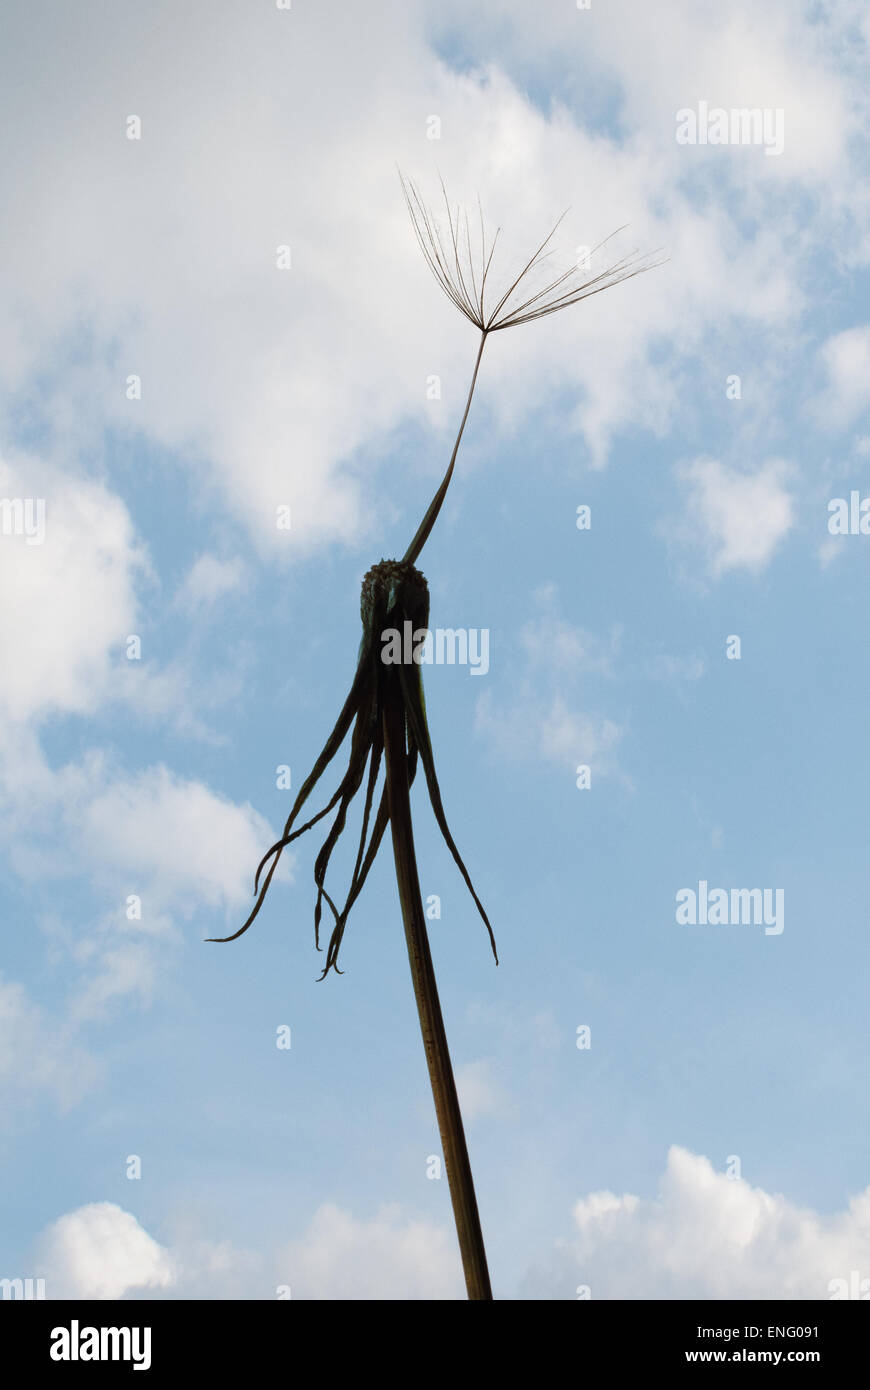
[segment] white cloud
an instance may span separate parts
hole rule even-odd
[[[197,559],[182,584],[178,597],[179,604],[189,612],[195,613],[242,586],[245,576],[245,567],[238,557],[224,561],[206,552]]]
[[[138,1297],[276,1297],[278,1286],[289,1286],[293,1300],[458,1299],[465,1297],[459,1253],[453,1232],[428,1220],[405,1217],[397,1206],[385,1206],[371,1220],[359,1219],[331,1202],[320,1206],[300,1238],[272,1250],[256,1252],[240,1250],[227,1241],[206,1240],[187,1228],[176,1241],[163,1246],[153,1239],[132,1214],[107,1201],[85,1205],[61,1217],[44,1231],[36,1244],[38,1274],[46,1279],[46,1297],[118,1299],[128,1294]]]
[[[90,714],[98,705],[112,680],[112,653],[135,628],[136,608],[134,585],[137,574],[146,568],[144,552],[136,545],[131,520],[123,503],[100,483],[60,475],[51,468],[0,460],[0,497],[45,499],[44,540],[31,546],[22,535],[0,535],[0,585],[4,598],[0,610],[0,644],[7,654],[0,691],[0,707],[5,718],[17,721],[41,716],[52,710]]]
[[[208,935],[223,936],[236,927],[250,908],[254,867],[275,838],[267,822],[247,803],[238,806],[198,781],[183,780],[161,765],[133,777],[99,781],[88,788],[67,828],[70,845],[92,866],[92,875],[117,894],[117,910],[71,943],[82,973],[71,1006],[76,1019],[96,1018],[113,998],[135,994],[148,1003],[166,972],[166,937],[172,938],[179,919],[211,908],[216,912]],[[141,900],[141,919],[127,920],[124,908],[130,894]],[[288,880],[292,858],[288,854],[278,870],[278,881]],[[239,915],[238,923],[227,929],[224,918],[229,910]]]
[[[826,536],[817,546],[816,552],[821,570],[827,569],[834,561],[843,557],[847,549],[847,538],[842,536]]]
[[[820,349],[821,364],[826,377],[826,384],[813,406],[813,413],[822,426],[833,432],[847,429],[870,405],[870,324],[845,330],[828,338]]]
[[[318,1209],[307,1232],[300,1240],[289,1244],[282,1252],[277,1263],[279,1282],[291,1285],[293,1299],[367,1300],[378,1299],[462,1299],[465,1295],[458,1250],[453,1233],[427,1220],[403,1220],[398,1207],[386,1206],[371,1220],[360,1220],[329,1202]]]
[[[132,773],[121,771],[103,751],[93,749],[77,761],[53,770],[33,737],[29,735],[19,743],[17,761],[12,747],[0,746],[0,791],[4,792],[8,846],[18,870],[27,876],[72,872],[83,864],[102,889],[149,896],[152,909],[167,910],[171,903],[174,917],[187,916],[198,907],[238,910],[251,898],[253,868],[276,837],[267,820],[247,802],[238,804],[196,779],[180,777],[162,764]],[[286,851],[278,872],[286,881],[293,855]]]
[[[845,1210],[829,1216],[796,1206],[786,1198],[715,1171],[707,1158],[673,1145],[656,1199],[602,1191],[579,1200],[573,1210],[573,1234],[561,1241],[550,1272],[531,1277],[528,1285],[534,1296],[573,1297],[576,1285],[589,1284],[593,1298],[830,1299],[832,1280],[849,1278],[855,1268],[870,1278],[870,1188],[852,1199]]]
[[[669,24],[663,26],[655,10],[630,0],[616,0],[594,14],[567,5],[548,11],[545,25],[523,0],[483,0],[471,13],[461,0],[438,0],[428,5],[433,26],[461,23],[472,48],[476,36],[487,55],[528,66],[536,61],[552,74],[554,61],[568,55],[579,82],[594,78],[597,91],[605,80],[619,88],[619,120],[629,140],[645,140],[658,151],[669,146],[673,160],[684,163],[697,152],[715,180],[732,179],[750,187],[767,179],[799,179],[818,185],[847,179],[848,137],[860,123],[860,93],[847,91],[848,70],[841,45],[847,25],[842,6],[830,6],[809,25],[804,12],[784,0],[773,0],[765,9],[765,26],[758,26],[752,0],[735,0],[724,9],[705,11],[689,0],[675,0],[669,7]],[[727,146],[688,151],[674,141],[675,112],[702,99],[711,106],[781,108],[786,112],[786,141],[783,156],[752,158],[762,152]]]
[[[455,1079],[461,1110],[465,1121],[469,1123],[480,1116],[496,1114],[502,1109],[505,1099],[503,1089],[494,1074],[492,1062],[488,1059],[481,1059],[463,1064],[456,1069]]]
[[[0,1093],[7,1111],[12,1102],[30,1102],[40,1091],[51,1095],[62,1114],[76,1104],[101,1076],[102,1069],[98,1061],[77,1043],[71,1029],[51,1016],[31,999],[23,985],[0,976]]]
[[[132,777],[109,780],[104,787],[97,786],[80,810],[77,837],[92,861],[98,860],[119,881],[126,879],[132,893],[139,883],[156,895],[162,908],[171,902],[188,911],[192,905],[241,907],[250,898],[253,868],[274,837],[266,820],[247,803],[239,806],[197,781],[180,778],[163,766],[156,766]]]
[[[208,935],[222,936],[240,924],[252,904],[253,870],[276,836],[268,822],[247,802],[238,805],[198,780],[182,778],[160,764],[137,773],[122,773],[98,750],[56,770],[49,767],[32,733],[10,740],[0,761],[0,778],[8,853],[16,870],[28,881],[83,874],[100,889],[102,902],[113,904],[94,922],[60,916],[50,930],[54,950],[74,966],[67,1006],[74,1023],[101,1016],[109,1002],[128,995],[148,1004],[172,967],[173,954],[166,949],[178,943],[180,923],[196,914],[208,915]],[[285,852],[275,878],[286,883],[292,876],[293,854]],[[140,901],[140,917],[128,900],[134,894]]]
[[[45,498],[44,533],[35,545],[8,525],[0,540],[0,643],[8,654],[0,695],[0,804],[10,862],[26,879],[86,872],[118,905],[94,925],[60,921],[55,940],[66,945],[80,971],[70,1003],[73,1021],[97,1016],[111,999],[130,994],[149,1000],[159,979],[156,937],[198,909],[238,912],[250,905],[253,869],[274,837],[268,823],[248,803],[237,805],[196,780],[179,778],[163,766],[122,774],[101,751],[91,751],[68,765],[53,769],[39,744],[35,727],[53,713],[92,715],[108,700],[123,699],[141,711],[172,713],[193,705],[189,675],[179,666],[153,671],[147,662],[128,662],[123,656],[123,640],[139,628],[134,581],[150,572],[125,505],[101,484],[62,474],[31,459],[0,462],[0,495],[10,498]],[[200,569],[199,597],[226,587],[228,572]],[[122,908],[131,893],[143,898],[142,919],[127,922]],[[292,860],[289,854],[278,873],[286,880]],[[53,1055],[48,1041],[38,1054],[44,1059]],[[223,934],[223,916],[213,934]]]
[[[767,222],[735,252],[736,229],[720,201],[699,207],[683,186],[688,154],[673,142],[673,108],[702,76],[711,97],[743,102],[752,93],[789,108],[789,137],[783,161],[719,150],[750,185],[790,172],[814,179],[838,164],[848,130],[844,92],[807,37],[778,13],[761,36],[744,5],[713,23],[684,4],[679,17],[680,44],[646,11],[564,15],[564,26],[622,79],[627,137],[609,138],[557,103],[544,115],[499,68],[458,73],[439,60],[428,43],[426,6],[367,12],[364,21],[347,10],[338,47],[334,23],[317,10],[250,14],[227,2],[213,4],[208,28],[167,2],[150,5],[144,23],[124,6],[104,14],[98,51],[83,12],[70,6],[55,15],[50,46],[37,41],[16,6],[16,81],[0,85],[0,114],[18,133],[4,176],[16,190],[16,216],[5,227],[0,293],[14,308],[0,353],[0,376],[12,398],[42,373],[39,404],[50,425],[50,450],[65,455],[95,443],[108,425],[128,439],[138,432],[178,453],[177,466],[192,471],[200,502],[225,507],[273,555],[296,556],[328,542],[355,540],[383,514],[372,478],[362,481],[354,457],[409,420],[427,430],[426,375],[442,377],[445,407],[456,419],[473,355],[473,338],[428,278],[408,226],[395,175],[395,160],[426,178],[436,158],[457,198],[480,195],[506,240],[529,253],[567,202],[576,206],[559,235],[554,264],[573,263],[578,244],[594,244],[621,223],[631,223],[631,246],[667,248],[675,263],[541,324],[503,335],[487,352],[479,391],[507,429],[554,390],[572,394],[577,405],[567,423],[583,431],[595,462],[604,462],[613,431],[631,423],[661,432],[678,401],[661,343],[677,357],[692,357],[711,320],[720,328],[736,314],[780,326],[798,307],[800,239]],[[130,103],[140,108],[142,140],[124,138]],[[443,135],[435,147],[425,140],[426,112],[438,112]],[[562,19],[535,26],[536,45],[561,32]],[[292,505],[292,531],[277,532],[274,509]],[[70,70],[76,73],[75,101],[56,106]],[[125,398],[129,373],[142,378],[142,400]],[[276,269],[276,247],[290,245],[292,269]],[[331,71],[331,100],[323,105],[320,74]],[[153,488],[171,506],[169,486],[158,474]],[[68,356],[70,369],[46,375],[46,366]],[[529,24],[528,7],[516,6],[515,22]]]
[[[574,675],[582,671],[611,673],[614,658],[618,652],[621,634],[617,628],[606,642],[580,627],[565,621],[553,613],[543,612],[539,617],[525,625],[520,636],[521,644],[530,665]],[[543,605],[552,602],[556,595],[543,590],[536,596]]]
[[[622,730],[616,723],[605,717],[587,714],[571,707],[561,695],[540,698],[527,688],[511,700],[510,705],[499,708],[491,692],[484,692],[478,699],[475,711],[475,730],[488,739],[499,754],[515,759],[538,756],[566,771],[582,763],[596,765],[599,772],[605,770],[603,759],[609,764],[609,756],[621,737]]]
[[[151,906],[163,912],[172,904],[174,916],[187,916],[197,907],[238,910],[251,898],[253,866],[276,837],[267,820],[247,802],[237,804],[199,780],[179,776],[162,764],[132,773],[122,772],[105,753],[93,749],[78,761],[52,770],[32,736],[22,741],[19,760],[0,758],[9,843],[16,866],[27,876],[71,871],[83,863],[102,888],[150,896]],[[293,857],[286,851],[279,873],[286,879]]]
[[[599,764],[612,750],[621,736],[622,729],[610,719],[589,715],[570,709],[561,697],[556,696],[538,721],[539,748],[543,757],[556,764],[565,765],[576,763]]]
[[[522,665],[512,664],[509,701],[499,701],[492,690],[483,691],[475,707],[475,726],[503,756],[517,758],[536,756],[569,771],[586,762],[600,773],[610,770],[613,751],[623,731],[612,719],[579,709],[577,691],[583,674],[611,674],[621,635],[616,629],[606,642],[587,631],[564,621],[551,611],[556,589],[547,585],[535,594],[541,613],[522,628],[518,641],[523,653]]]
[[[153,998],[158,978],[158,953],[152,942],[140,938],[130,941],[118,940],[118,927],[113,923],[110,928],[104,924],[82,935],[76,943],[74,954],[80,968],[80,977],[69,999],[69,1014],[74,1023],[79,1024],[104,1017],[108,1006],[115,1000],[137,998],[142,1005],[149,1005]]]
[[[40,723],[55,713],[93,716],[106,702],[123,702],[144,718],[168,720],[185,733],[215,741],[197,713],[230,697],[239,686],[238,671],[221,669],[204,688],[199,688],[188,663],[178,657],[159,667],[143,623],[140,586],[155,583],[149,557],[122,499],[100,482],[58,470],[33,457],[0,458],[0,497],[9,503],[0,519],[0,585],[7,599],[0,609],[0,644],[14,659],[7,660],[0,689],[0,716],[17,724],[16,739],[24,722]],[[193,568],[183,592],[183,605],[191,615],[244,581],[240,562],[221,562],[205,554]],[[38,543],[20,529],[36,530],[36,503],[44,503]],[[140,639],[140,656],[128,660],[128,638]],[[4,758],[16,759],[13,745],[0,751]]]
[[[38,1267],[40,1276],[46,1278],[46,1296],[53,1299],[119,1299],[129,1292],[170,1288],[177,1277],[170,1253],[151,1238],[131,1213],[110,1202],[97,1202],[82,1207],[59,1218],[44,1232],[39,1244]]]
[[[769,460],[753,473],[741,473],[713,459],[699,459],[677,469],[678,477],[688,485],[688,497],[685,523],[679,536],[706,549],[714,576],[732,569],[745,568],[757,573],[769,563],[777,547],[794,524],[794,498],[785,485],[792,472],[790,465],[781,460]]]
[[[714,1169],[707,1158],[672,1145],[657,1197],[647,1198],[598,1190],[575,1202],[570,1232],[525,1280],[521,1296],[574,1299],[578,1285],[589,1284],[593,1299],[825,1299],[847,1296],[853,1273],[870,1280],[870,1188],[852,1198],[844,1209],[826,1216]],[[279,1285],[290,1286],[293,1300],[462,1299],[465,1293],[453,1229],[406,1215],[396,1205],[385,1206],[371,1219],[361,1219],[331,1202],[320,1205],[301,1237],[267,1251],[241,1251],[225,1241],[204,1240],[189,1229],[164,1246],[153,1239],[131,1213],[104,1201],[83,1206],[52,1223],[37,1242],[37,1273],[46,1278],[48,1298],[119,1298],[128,1294],[164,1297],[274,1297]]]

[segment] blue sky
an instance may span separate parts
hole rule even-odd
[[[3,586],[0,763],[4,924],[0,977],[0,1278],[44,1276],[48,1296],[272,1298],[463,1297],[446,1180],[426,1178],[439,1146],[387,843],[344,936],[341,976],[321,981],[313,934],[315,831],[296,845],[250,932],[227,946],[203,943],[238,928],[250,908],[253,873],[337,717],[356,663],[359,584],[370,563],[405,551],[448,460],[477,347],[475,330],[442,298],[417,249],[395,174],[398,162],[434,201],[438,180],[501,227],[503,286],[567,205],[553,257],[558,269],[622,224],[616,254],[664,248],[667,264],[552,317],[495,335],[488,345],[452,488],[420,563],[431,587],[431,626],[489,630],[490,667],[424,666],[428,711],[447,817],[497,934],[499,966],[419,785],[412,796],[422,888],[442,901],[430,932],[497,1298],[830,1297],[853,1269],[870,1282],[870,1171],[866,1023],[866,594],[870,537],[829,533],[831,499],[870,495],[870,259],[866,129],[868,22],[859,5],[734,4],[715,17],[671,0],[666,15],[630,0],[580,11],[565,4],[354,6],[126,5],[7,7],[3,61],[3,331],[0,337],[0,569]],[[700,885],[784,892],[784,926],[677,924],[676,894]],[[677,143],[677,113],[703,104],[783,113],[784,145]],[[45,499],[39,544],[16,524],[15,499]],[[330,871],[337,893],[351,872],[357,818]]]

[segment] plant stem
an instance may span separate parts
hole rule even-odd
[[[446,474],[421,523],[415,536],[403,557],[404,562],[415,563],[436,520],[450,483],[459,447],[469,412],[483,351],[487,337],[487,330],[483,330],[464,411]]]
[[[416,1000],[438,1123],[469,1300],[493,1300],[474,1186],[425,923],[414,847],[408,779],[404,706],[396,672],[389,671],[384,681],[383,728],[387,788],[397,881]]]

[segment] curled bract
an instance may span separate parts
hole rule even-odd
[[[356,673],[336,724],[297,796],[281,837],[264,855],[255,874],[255,904],[245,923],[231,936],[207,940],[225,942],[237,939],[249,928],[259,912],[284,849],[335,809],[335,818],[315,862],[315,938],[317,949],[324,901],[335,919],[321,980],[332,967],[338,974],[337,958],[349,914],[363,887],[390,820],[387,790],[384,785],[372,824],[372,814],[383,754],[383,716],[385,699],[401,700],[404,715],[409,785],[421,761],[436,821],[488,929],[493,953],[498,960],[492,928],[446,823],[427,721],[420,663],[384,663],[382,633],[389,628],[404,632],[404,621],[411,621],[414,631],[428,626],[429,594],[425,578],[410,562],[382,560],[365,574],[361,595],[362,635]],[[324,885],[330,857],[346,825],[348,808],[365,780],[366,785],[357,857],[344,905],[340,910]],[[303,825],[296,825],[300,812],[353,726],[348,766],[329,802]]]

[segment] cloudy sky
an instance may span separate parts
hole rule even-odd
[[[402,166],[434,201],[439,181],[501,233],[492,273],[503,288],[567,207],[552,247],[558,272],[621,227],[602,255],[662,250],[666,264],[561,313],[489,340],[453,487],[420,562],[432,591],[431,625],[489,633],[489,670],[433,663],[423,673],[447,818],[495,927],[500,966],[419,786],[413,795],[423,893],[441,906],[429,924],[497,1298],[831,1297],[832,1280],[870,1279],[867,834],[870,537],[860,529],[870,485],[870,20],[858,0],[716,7],[623,0],[358,5],[345,0],[7,2],[0,35],[0,587],[0,815],[3,921],[0,967],[0,1278],[45,1277],[48,1297],[441,1298],[464,1296],[446,1180],[432,1176],[439,1145],[387,846],[348,924],[339,975],[321,981],[313,930],[315,832],[294,845],[252,930],[231,945],[203,944],[242,925],[255,871],[338,714],[356,661],[359,580],[372,562],[404,553],[449,457],[477,348],[477,334],[440,293],[415,244],[395,168]],[[781,907],[762,921],[740,915],[756,887]],[[333,862],[336,893],[353,867],[351,846]]]

